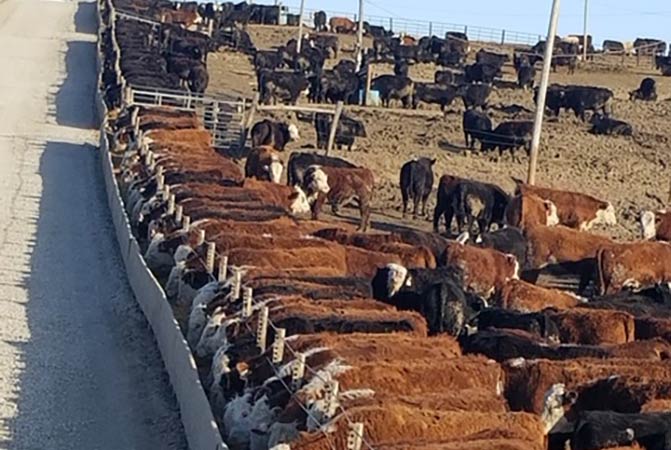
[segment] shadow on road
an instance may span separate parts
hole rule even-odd
[[[59,87],[53,103],[51,114],[55,115],[55,120],[59,125],[83,129],[91,129],[96,128],[96,119],[94,106],[96,70],[95,58],[97,45],[93,42],[81,41],[69,41],[67,45],[67,49],[65,57],[66,71],[66,76]]]
[[[96,21],[91,19],[97,14],[95,2],[78,2],[78,8],[75,14],[74,19],[75,31],[79,33],[92,34],[97,34],[97,25]]]

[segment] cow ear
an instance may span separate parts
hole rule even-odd
[[[507,254],[506,257],[507,262],[511,264],[515,264],[517,261],[516,257],[513,255]]]
[[[433,165],[437,162],[437,159],[433,158],[435,159],[431,159],[430,162],[430,164]]]

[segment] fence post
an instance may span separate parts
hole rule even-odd
[[[268,325],[269,311],[268,307],[263,307],[260,316],[258,320],[257,333],[257,346],[260,350],[261,353],[264,353],[266,349],[267,329]]]
[[[334,114],[330,131],[327,146],[326,153],[327,157],[332,148],[335,140],[337,127],[343,108],[343,101],[338,101],[336,105],[335,113]]]
[[[208,244],[206,256],[206,269],[209,274],[212,274],[214,271],[214,265],[216,250],[216,244],[213,242],[208,243]]]
[[[326,403],[326,411],[328,419],[334,417],[337,411],[338,404],[339,386],[339,382],[336,380],[331,380],[325,384],[325,390],[324,395]]]
[[[190,227],[190,217],[188,216],[183,216],[182,223],[182,230],[186,232],[188,232],[188,231]]]
[[[220,258],[219,264],[218,281],[220,282],[224,282],[226,281],[228,262],[228,256],[224,256]]]
[[[241,283],[241,277],[242,275],[240,270],[236,270],[234,274],[233,295],[233,301],[237,301],[240,297]]]
[[[464,27],[464,33],[467,37],[468,35],[468,27],[466,24]]]
[[[299,353],[293,365],[292,370],[292,378],[291,383],[293,391],[296,391],[300,388],[302,380],[304,376],[305,368],[305,356],[303,353]]]
[[[389,20],[389,30],[393,32],[393,18],[390,17]]]
[[[370,90],[371,90],[372,74],[372,65],[369,60],[367,67],[366,80],[366,84],[364,94],[363,105],[368,106],[368,102]]]
[[[429,22],[428,35],[429,37],[433,36],[433,26],[432,22]]]
[[[501,39],[501,45],[504,45],[505,41],[505,37],[506,33],[505,30],[502,30]]]
[[[274,364],[278,364],[282,362],[283,358],[286,333],[286,328],[278,328],[275,333],[275,338],[272,347],[272,361]]]
[[[199,246],[203,244],[205,240],[205,230],[199,230],[198,238],[197,241],[196,245]]]
[[[183,207],[180,205],[176,205],[175,210],[175,223],[177,224],[181,224],[183,219]]]
[[[364,428],[363,423],[354,423],[349,425],[350,430],[348,435],[347,442],[347,450],[360,450],[362,445],[363,437],[363,430]]]
[[[174,194],[170,194],[168,198],[166,215],[167,214],[169,216],[174,215],[175,211],[175,196]]]
[[[252,313],[253,289],[248,287],[244,289],[243,294],[242,317],[246,319],[250,317]]]
[[[244,111],[243,114],[243,126],[241,132],[240,143],[239,147],[241,151],[244,149],[247,140],[250,136],[255,114],[256,114],[260,100],[260,94],[256,93],[254,97],[253,101],[246,119],[244,119]]]

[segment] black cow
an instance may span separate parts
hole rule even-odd
[[[460,335],[465,325],[480,306],[478,301],[468,296],[462,289],[462,276],[452,268],[424,269],[409,269],[395,264],[391,264],[384,268],[378,269],[371,282],[374,298],[403,310],[415,310],[424,316],[431,334],[445,333],[454,336]]]
[[[609,103],[614,95],[612,91],[605,88],[578,86],[573,86],[566,88],[563,99],[563,106],[574,111],[576,117],[580,117],[583,122],[586,120],[585,111],[600,112],[604,114],[608,114]]]
[[[434,79],[434,83],[445,84],[459,84],[463,77],[461,77],[456,73],[449,70],[445,70],[441,71],[440,70],[435,72]]]
[[[516,67],[516,71],[518,80],[518,86],[525,90],[534,88],[534,85],[536,73],[534,66],[527,63],[523,63]]]
[[[393,36],[393,31],[387,31],[384,27],[371,25],[367,22],[364,22],[363,27],[364,25],[364,30],[365,34],[374,38],[389,37]]]
[[[510,200],[509,195],[496,185],[471,180],[459,179],[446,192],[443,185],[439,185],[436,206],[434,212],[434,231],[438,232],[438,222],[441,215],[445,217],[445,225],[448,233],[451,227],[452,218],[456,216],[459,233],[466,231],[480,234],[489,231],[491,225],[495,223],[502,227],[505,219],[505,210]],[[477,220],[478,226],[478,233],[473,232],[473,225]]]
[[[413,97],[413,108],[417,108],[420,102],[431,104],[436,104],[440,105],[441,111],[446,112],[446,108],[451,104],[457,96],[457,88],[450,85],[431,83],[419,83],[415,83],[415,91]]]
[[[401,77],[407,78],[409,74],[409,66],[407,62],[403,60],[397,60],[394,64],[394,75]]]
[[[482,142],[492,133],[492,122],[485,112],[481,112],[474,109],[467,109],[463,114],[463,118],[462,123],[466,146],[473,150],[476,140]]]
[[[484,84],[471,83],[459,86],[456,94],[462,98],[465,108],[471,108],[478,107],[485,108],[487,105],[487,101],[492,89],[490,85]]]
[[[632,445],[635,441],[644,448],[648,449],[665,450],[670,448],[671,438],[671,413],[667,412],[633,413],[621,413],[610,411],[583,411],[578,414],[570,441],[570,448],[574,450],[589,450]]]
[[[507,121],[500,124],[494,129],[492,133],[487,139],[483,140],[482,150],[486,151],[498,148],[500,158],[506,150],[510,150],[511,156],[516,160],[515,150],[524,146],[529,155],[531,137],[533,130],[533,122],[529,121]]]
[[[315,30],[317,32],[324,32],[328,31],[327,24],[327,17],[326,12],[322,11],[317,11],[314,15],[313,21]]]
[[[425,62],[420,56],[420,47],[417,45],[398,45],[393,48],[393,55],[395,60],[401,60],[409,62]]]
[[[264,104],[275,103],[280,100],[290,104],[296,104],[299,97],[302,92],[306,91],[309,85],[308,81],[302,73],[290,72],[273,72],[265,70],[259,73],[260,100]]]
[[[204,93],[208,86],[209,82],[209,76],[206,67],[200,63],[193,66],[190,71],[187,82],[190,91],[197,93]]]
[[[250,4],[249,22],[249,23],[265,25],[279,25],[280,13],[280,7],[272,5],[264,5]]]
[[[308,44],[313,47],[318,49],[325,55],[332,58],[337,58],[339,51],[339,41],[338,36],[332,35],[319,35],[311,34],[308,40]]]
[[[437,159],[419,158],[406,162],[402,167],[400,173],[400,183],[403,206],[402,212],[404,219],[406,216],[409,198],[413,200],[413,219],[417,219],[420,202],[422,206],[422,216],[426,217],[426,203],[432,191],[434,179],[432,167],[435,163]]]
[[[517,329],[525,331],[544,339],[558,343],[560,342],[558,327],[546,311],[541,312],[525,313],[498,308],[489,308],[479,312],[472,320],[470,324],[480,330],[484,330],[489,328],[502,329]]]
[[[341,59],[332,69],[340,74],[355,73],[356,69],[356,62],[352,60],[346,59]]]
[[[579,306],[581,307],[599,309],[618,310],[627,312],[636,317],[644,317],[651,316],[661,318],[671,318],[671,288],[666,284],[662,284],[636,292],[625,291],[618,293],[595,298]]]
[[[638,38],[633,42],[634,50],[637,55],[643,55],[647,56],[654,55],[663,55],[666,53],[667,45],[665,42],[657,39],[642,38]]]
[[[256,123],[253,127],[251,132],[252,144],[253,147],[264,146],[271,146],[277,150],[282,151],[284,150],[288,142],[295,141],[300,138],[296,125],[273,121],[267,119]]]
[[[554,84],[548,87],[546,95],[546,109],[550,111],[556,117],[558,117],[562,108],[564,104],[564,98],[567,87],[555,84]],[[534,92],[534,103],[536,103],[538,94],[538,88],[536,88]]]
[[[310,77],[310,92],[308,97],[310,101],[317,102],[326,102],[335,103],[339,101],[349,104],[358,103],[359,79],[353,72],[347,71],[344,64],[336,70],[323,72],[318,76]]]
[[[510,61],[509,55],[496,53],[481,49],[476,54],[476,62],[478,63],[496,67],[499,72],[499,74],[506,62]]]
[[[486,329],[470,335],[460,337],[459,341],[463,354],[481,354],[496,361],[501,362],[515,358],[561,360],[568,360],[578,358],[608,358],[613,353],[608,349],[600,346],[582,345],[554,345],[549,341],[520,330],[500,329]]]
[[[283,56],[282,52],[274,51],[268,51],[258,50],[255,55],[253,63],[256,71],[259,72],[265,69],[273,71],[274,70],[281,68],[285,65],[285,59]],[[293,55],[289,56],[287,59],[293,59]]]
[[[590,120],[592,127],[589,131],[591,134],[602,135],[631,136],[633,133],[633,129],[631,125],[623,121],[614,119],[599,113],[595,113]]]
[[[302,185],[303,181],[303,175],[308,168],[313,165],[346,168],[356,168],[357,166],[345,160],[340,158],[324,156],[312,153],[293,152],[290,157],[287,166],[287,183],[289,186]]]
[[[400,100],[405,108],[409,108],[412,104],[412,99],[414,92],[414,83],[409,77],[400,77],[393,75],[382,75],[373,79],[371,85],[372,89],[378,91],[384,107],[389,107],[391,99]]]
[[[464,234],[458,238],[461,241],[483,248],[491,248],[505,254],[513,254],[523,269],[526,265],[527,241],[522,231],[514,227],[506,226],[495,231],[482,233],[474,238],[469,235]]]
[[[364,123],[360,120],[343,113],[338,122],[336,129],[334,144],[339,147],[345,146],[351,151],[356,137],[367,137]],[[326,149],[328,144],[328,140],[331,128],[332,118],[331,114],[319,113],[315,113],[315,127],[317,138],[317,148]]]
[[[481,63],[477,63],[466,66],[464,69],[465,79],[466,83],[477,83],[475,82],[491,84],[500,73],[500,69],[492,65]]]

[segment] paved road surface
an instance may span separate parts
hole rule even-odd
[[[95,87],[95,4],[53,0],[0,0],[0,239],[0,449],[41,450],[79,450],[180,449],[186,447],[176,405],[153,338],[136,305],[122,270],[110,223],[95,144],[93,96]]]

